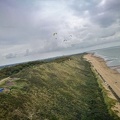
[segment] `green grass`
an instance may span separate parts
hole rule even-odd
[[[120,119],[117,115],[115,111],[112,110],[112,106],[113,108],[117,102],[116,100],[111,98],[108,96],[108,92],[102,85],[101,79],[99,76],[98,79],[99,86],[102,90],[103,95],[105,103],[106,103],[109,114],[114,117],[115,120],[116,120]]]
[[[90,64],[83,59],[81,55],[75,55],[73,56],[60,58],[49,62],[43,63],[36,62],[38,63],[31,63],[24,67],[18,72],[15,73],[14,70],[16,70],[14,65],[13,71],[10,75],[13,80],[14,84],[10,88],[10,92],[5,93],[0,93],[0,120],[46,120],[44,119],[51,120],[114,120],[114,116],[110,115],[109,113],[103,97],[102,90],[99,86],[95,74],[92,72]],[[18,80],[14,80],[14,78],[19,78]],[[1,69],[1,75],[3,72]]]

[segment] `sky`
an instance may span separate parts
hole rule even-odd
[[[0,65],[2,65],[20,62],[33,60],[52,57],[55,56],[69,54],[83,51],[80,49],[96,48],[104,46],[105,47],[111,46],[120,45],[120,13],[119,15],[120,7],[120,0],[0,0]]]

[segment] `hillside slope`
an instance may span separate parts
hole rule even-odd
[[[9,75],[2,71],[7,71],[5,70],[0,71],[1,78],[0,87],[5,89],[0,94],[0,120],[114,120],[113,116],[109,115],[107,108],[104,102],[103,96],[98,84],[95,76],[93,72],[91,71],[90,64],[83,59],[81,55],[77,55],[73,56],[67,57],[57,59],[49,62],[37,62],[37,64],[33,64],[22,67],[20,70],[14,72],[15,68],[8,68],[13,70]]]

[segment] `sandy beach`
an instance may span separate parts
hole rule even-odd
[[[109,86],[113,89],[116,94],[120,97],[120,74],[115,70],[111,69],[108,67],[103,59],[95,56],[91,54],[86,55],[85,57],[94,67],[97,71],[102,77]]]
[[[120,98],[120,73],[116,70],[111,69],[109,68],[104,60],[104,59],[101,58],[93,55],[94,54],[88,54],[84,56],[85,59],[90,62],[93,67],[100,76],[101,77],[103,81],[103,85],[106,86],[107,86],[107,88],[110,88],[112,89],[112,91],[109,89],[109,90],[114,98],[120,102],[119,100]],[[120,104],[118,104],[117,107],[118,109],[116,110],[120,111]],[[120,117],[120,114],[119,115]]]

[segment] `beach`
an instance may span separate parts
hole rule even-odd
[[[84,57],[91,65],[101,78],[103,83],[103,85],[107,87],[111,93],[114,99],[116,99],[119,103],[120,101],[120,73],[116,70],[114,70],[108,67],[106,63],[103,58],[102,58],[95,56],[93,55],[95,54],[88,54],[84,56]],[[120,111],[120,106],[118,103],[117,106],[117,110]]]

